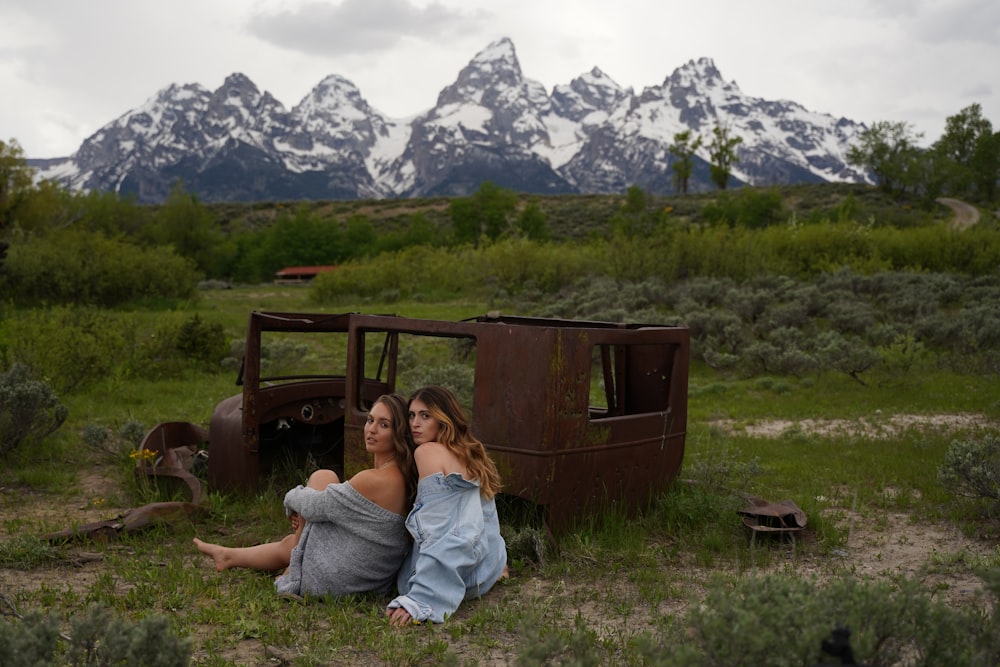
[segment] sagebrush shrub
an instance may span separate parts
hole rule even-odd
[[[28,366],[16,362],[6,373],[0,373],[0,456],[23,445],[39,443],[59,429],[68,415],[68,408],[62,404],[53,389],[46,383],[35,378]]]
[[[1000,438],[990,435],[978,440],[954,440],[945,455],[944,461],[938,470],[938,478],[943,486],[956,495],[1000,501]]]
[[[81,614],[69,620],[69,633],[60,635],[58,618],[33,612],[25,615],[16,622],[0,622],[0,663],[7,667],[33,667],[37,665],[52,665],[109,667],[115,665],[154,667],[184,667],[190,663],[191,651],[191,639],[177,637],[171,633],[166,619],[158,616],[146,617],[134,623],[115,618],[107,609],[94,605]]]
[[[227,354],[228,345],[222,324],[203,321],[197,313],[183,322],[178,330],[175,343],[177,350],[189,359],[203,364],[210,368],[215,368]]]
[[[822,654],[822,643],[836,627],[849,627],[855,660],[870,665],[982,666],[995,665],[1000,658],[992,635],[996,627],[994,619],[973,608],[952,608],[934,598],[917,580],[903,579],[892,582],[871,582],[845,576],[825,584],[801,578],[776,574],[744,577],[733,586],[720,580],[711,586],[703,603],[691,606],[684,623],[693,638],[675,651],[664,651],[665,641],[648,664],[718,667],[740,664],[759,667],[811,665],[831,660]]]

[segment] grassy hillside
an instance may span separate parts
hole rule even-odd
[[[244,227],[255,228],[268,225],[281,214],[305,209],[325,218],[344,220],[358,214],[367,217],[379,232],[396,231],[406,226],[414,214],[422,214],[434,224],[444,227],[450,226],[448,198],[410,199],[260,203],[252,204],[205,204],[222,226],[231,228]],[[933,206],[924,211],[917,201],[891,197],[871,186],[852,184],[823,184],[780,186],[752,189],[778,193],[788,214],[803,220],[837,219],[848,213],[860,220],[905,221],[910,226],[922,221],[947,219],[950,213],[944,206]],[[538,205],[546,217],[553,238],[557,240],[584,239],[593,231],[602,231],[608,220],[618,213],[627,198],[623,195],[571,195],[549,196],[520,195],[522,205],[530,201]],[[680,221],[701,222],[704,207],[722,197],[738,195],[739,190],[674,196],[650,196],[653,208],[670,208],[672,217]]]

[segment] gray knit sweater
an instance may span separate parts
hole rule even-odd
[[[347,482],[331,485],[320,491],[301,486],[288,491],[284,501],[286,512],[298,512],[307,522],[299,542],[291,554],[291,561],[287,572],[275,581],[278,593],[343,596],[355,593],[372,592],[383,594],[390,592],[395,582],[396,573],[410,547],[410,538],[404,524],[405,517],[395,514],[364,497]]]

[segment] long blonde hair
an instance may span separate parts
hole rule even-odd
[[[445,446],[465,465],[469,478],[479,481],[482,496],[487,499],[493,498],[501,489],[502,483],[497,468],[486,452],[485,445],[472,434],[468,418],[452,392],[446,388],[438,385],[430,385],[417,390],[410,396],[410,405],[415,399],[424,403],[432,417],[440,423],[436,440]]]

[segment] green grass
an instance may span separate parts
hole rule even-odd
[[[381,612],[386,600],[368,597],[293,605],[275,597],[271,574],[242,571],[215,572],[190,543],[194,536],[238,546],[270,540],[288,531],[280,500],[288,480],[273,480],[255,495],[208,495],[206,515],[105,542],[46,545],[32,535],[40,526],[19,517],[14,507],[29,502],[56,507],[80,507],[79,484],[83,472],[99,466],[120,485],[121,502],[135,504],[156,498],[133,482],[128,454],[87,446],[82,435],[89,424],[102,424],[115,432],[126,423],[184,420],[206,425],[216,402],[239,391],[232,372],[188,372],[174,379],[106,379],[65,398],[71,416],[59,433],[34,451],[7,458],[0,473],[0,507],[9,518],[0,525],[0,575],[37,581],[13,594],[19,608],[50,611],[68,619],[96,602],[127,618],[164,614],[175,633],[193,638],[195,665],[228,665],[270,662],[300,665],[343,664],[438,665],[504,660],[508,664],[544,664],[544,655],[579,652],[605,664],[643,665],[642,638],[682,635],[682,612],[698,603],[715,574],[729,587],[749,574],[776,570],[794,573],[801,562],[839,572],[837,552],[847,543],[850,510],[876,517],[889,511],[910,513],[927,521],[948,519],[996,540],[1000,526],[946,494],[935,473],[952,439],[963,434],[916,426],[884,439],[847,435],[823,437],[794,426],[774,438],[752,438],[740,429],[772,420],[885,418],[894,414],[976,413],[996,420],[1000,415],[1000,397],[995,376],[966,376],[922,367],[899,382],[863,386],[845,376],[731,378],[694,363],[691,376],[685,465],[679,482],[638,517],[610,511],[586,521],[554,543],[512,511],[504,513],[504,530],[511,548],[513,577],[482,600],[467,603],[446,625],[389,630]],[[221,321],[229,335],[241,337],[249,309],[322,311],[309,303],[307,289],[263,286],[206,292],[190,311]],[[752,545],[736,514],[746,492],[772,500],[793,499],[809,514],[809,529],[795,542],[762,539]],[[445,303],[349,303],[335,311],[391,312],[406,316],[459,319],[487,312],[485,305],[460,301]],[[998,566],[999,556],[941,551],[930,565],[938,573],[979,571]],[[82,553],[99,553],[101,561],[75,565]],[[733,420],[734,430],[721,427],[717,419]]]

